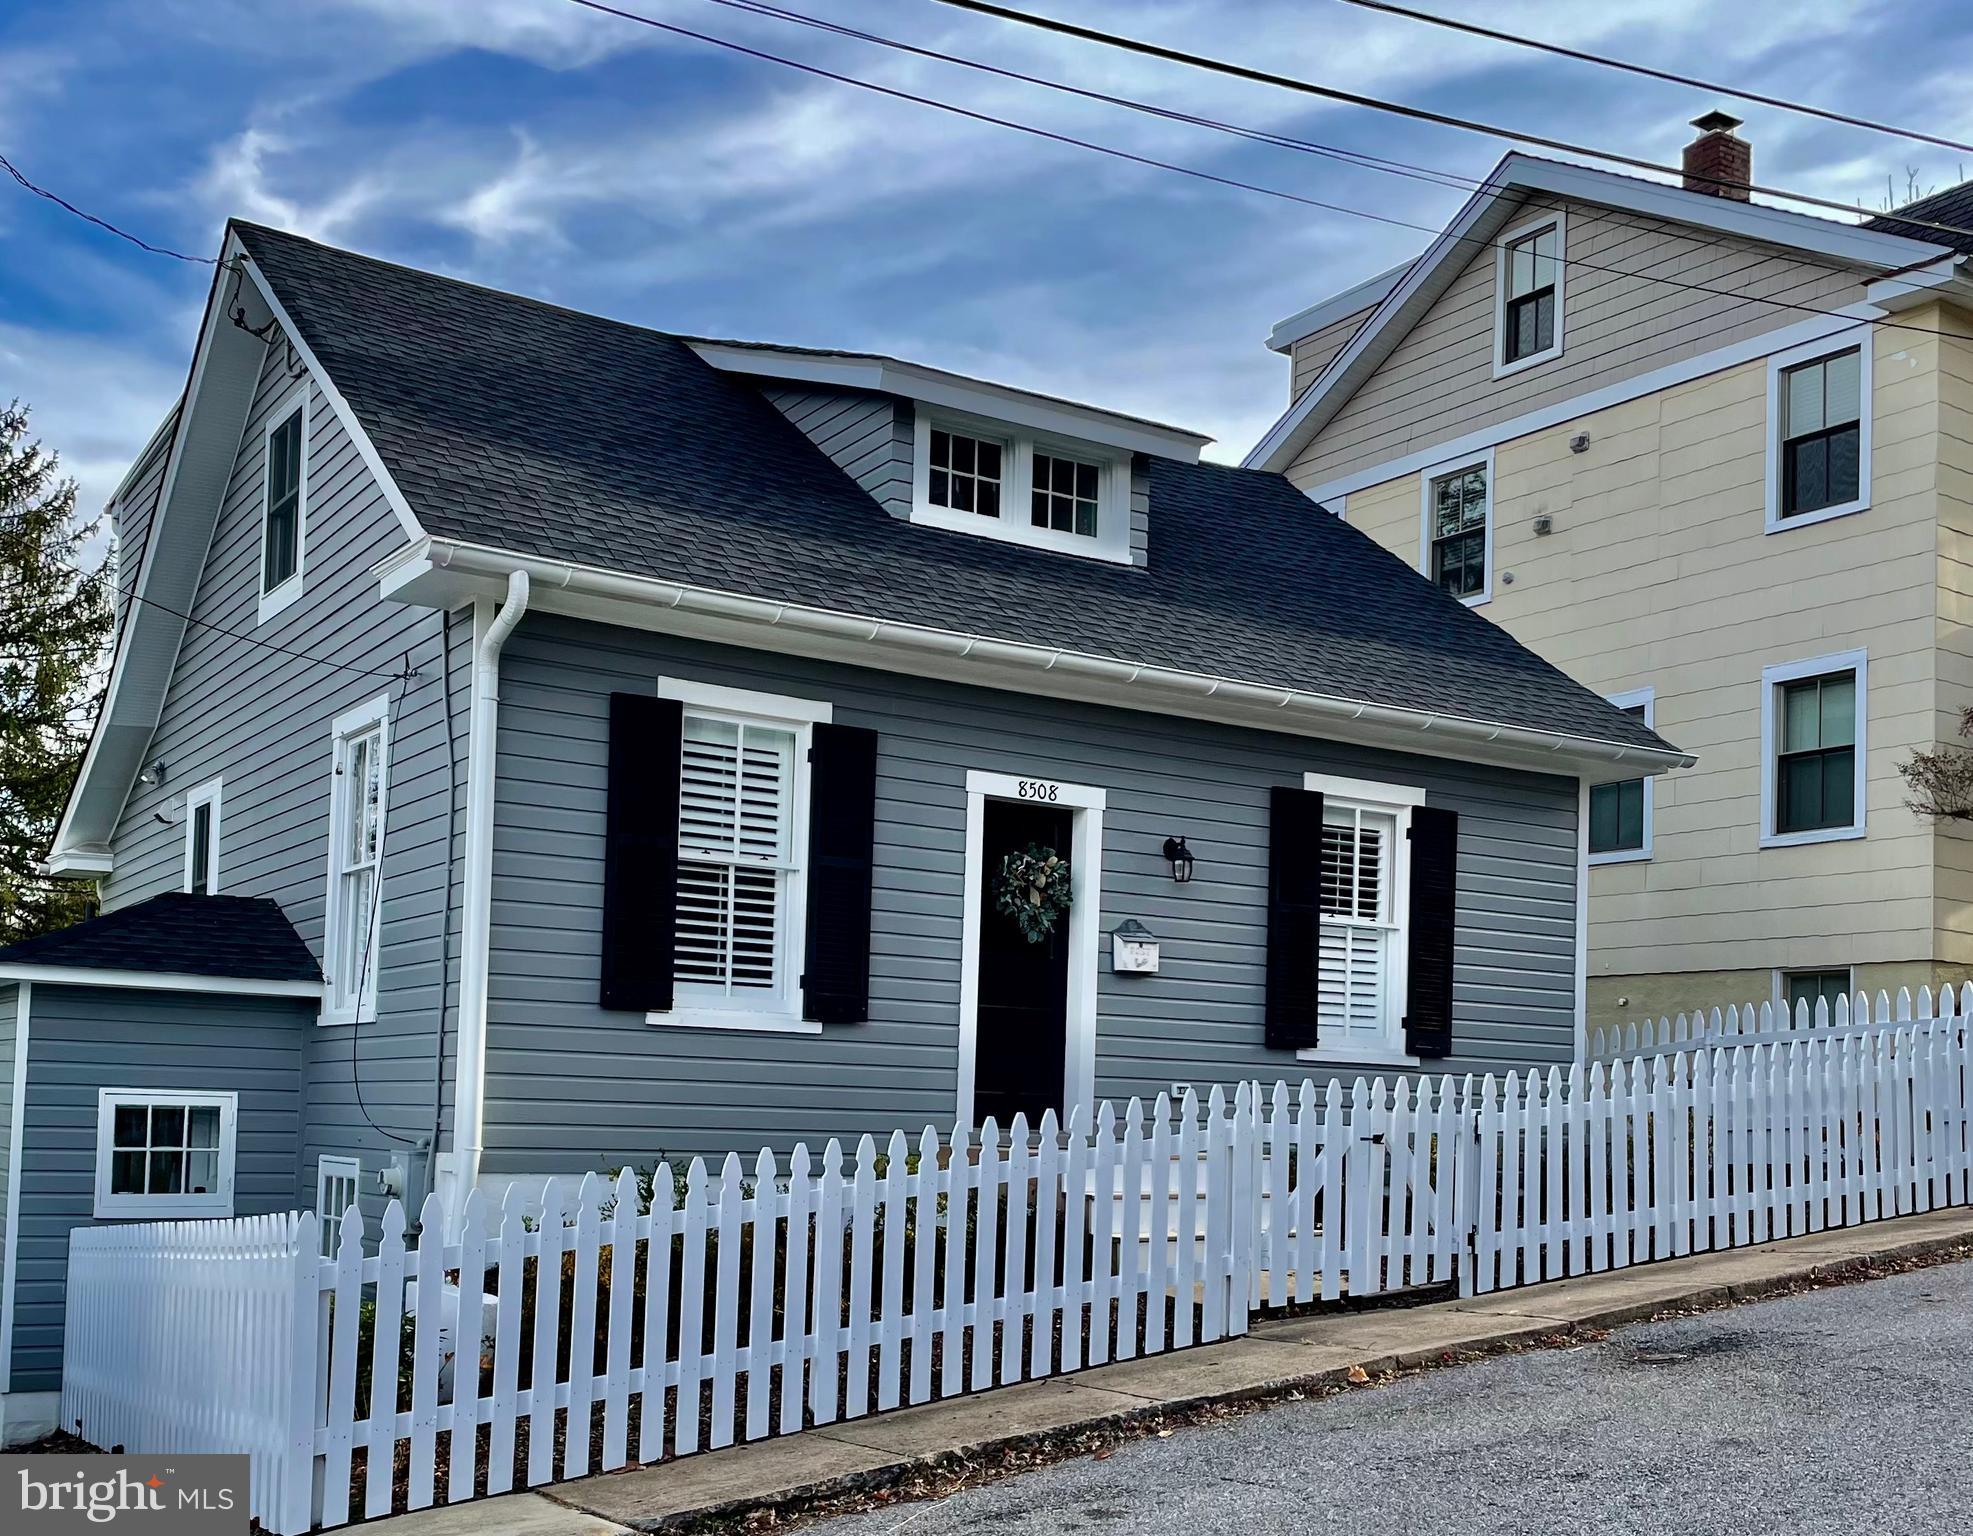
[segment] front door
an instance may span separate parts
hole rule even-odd
[[[1032,1127],[1049,1108],[1063,1115],[1066,1059],[1069,923],[1065,917],[1044,940],[1030,942],[1013,919],[997,910],[999,870],[1006,855],[1034,845],[1069,856],[1074,816],[1072,810],[989,798],[984,802],[975,1065],[974,1120],[977,1125],[991,1116],[1004,1129],[1017,1113],[1025,1113]]]

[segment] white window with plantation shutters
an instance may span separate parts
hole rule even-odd
[[[675,1009],[656,1020],[746,1028],[799,1028],[808,749],[813,722],[829,718],[826,706],[668,681],[662,692],[683,698],[674,951]]]
[[[1320,881],[1320,934],[1318,950],[1318,1046],[1303,1056],[1361,1063],[1404,1062],[1405,918],[1408,910],[1407,845],[1411,806],[1422,802],[1423,794],[1412,788],[1307,774],[1305,787],[1324,794]]]

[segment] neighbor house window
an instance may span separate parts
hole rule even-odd
[[[1410,807],[1423,797],[1406,788],[1310,775],[1305,786],[1324,793],[1320,875],[1320,931],[1317,961],[1321,1054],[1368,1061],[1402,1054],[1405,895],[1403,881]]]
[[[1624,862],[1650,857],[1653,783],[1648,776],[1591,786],[1589,797],[1588,849],[1592,863]],[[1649,689],[1614,696],[1608,701],[1648,726],[1654,725],[1654,696]]]
[[[323,966],[327,985],[323,1022],[339,1023],[374,1017],[382,900],[381,869],[386,818],[387,766],[387,701],[380,698],[340,718],[335,724],[331,783],[329,870]]]
[[[1491,538],[1490,495],[1491,459],[1428,473],[1425,478],[1424,510],[1427,575],[1443,590],[1470,603],[1484,601],[1491,595],[1489,570]]]
[[[1818,1003],[1826,1005],[1829,1019],[1834,1019],[1838,1002],[1852,993],[1852,974],[1849,968],[1824,968],[1780,972],[1779,996],[1791,1019],[1799,1017],[1805,1006],[1810,1020],[1815,1019]]]
[[[190,790],[186,796],[184,890],[194,894],[217,894],[220,888],[218,858],[221,808],[221,780],[215,779]]]
[[[233,1094],[102,1088],[99,1092],[94,1214],[98,1217],[165,1218],[232,1215],[237,1096]]]
[[[931,454],[928,493],[933,506],[990,518],[1000,517],[1005,449],[1001,443],[936,427],[931,434]]]
[[[1764,841],[1811,841],[1862,834],[1864,827],[1864,783],[1865,663],[1861,652],[1767,669],[1764,675]]]
[[[1500,241],[1497,268],[1497,372],[1509,372],[1559,354],[1562,337],[1562,315],[1564,223],[1559,214],[1533,225],[1522,225]]]
[[[1833,351],[1824,343],[1775,355],[1769,359],[1769,434],[1767,492],[1767,532],[1777,532],[1865,510],[1870,496],[1870,360],[1867,347],[1860,344]]]
[[[359,1160],[351,1157],[324,1155],[318,1159],[316,1211],[320,1228],[320,1256],[333,1261],[339,1249],[341,1224],[347,1211],[357,1203],[361,1169]]]
[[[1035,452],[1032,462],[1032,525],[1089,537],[1096,535],[1099,503],[1100,466],[1059,455]]]
[[[275,413],[265,433],[260,618],[266,620],[300,596],[305,534],[305,503],[307,400],[305,388]]]

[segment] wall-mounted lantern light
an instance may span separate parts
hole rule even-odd
[[[1196,861],[1184,837],[1168,837],[1163,844],[1162,856],[1170,862],[1174,881],[1178,883],[1188,883],[1192,878]]]

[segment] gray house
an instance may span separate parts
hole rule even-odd
[[[65,1235],[77,1224],[365,1204],[683,1155],[1076,1108],[1179,1086],[1567,1062],[1581,1032],[1586,789],[1688,760],[1271,474],[1201,463],[1194,433],[884,357],[679,338],[234,224],[181,401],[115,496],[122,602],[110,693],[49,863],[100,885],[104,917],[0,954],[1,1387],[9,1439],[48,1421],[60,1372]]]

